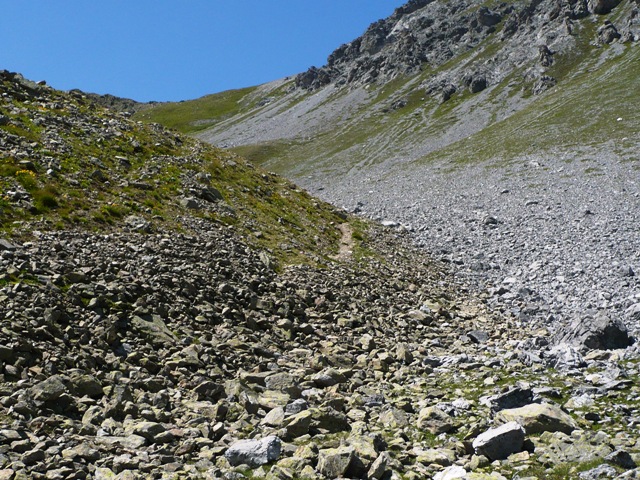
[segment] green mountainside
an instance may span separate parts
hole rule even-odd
[[[399,11],[386,21],[397,28],[406,24],[419,43],[422,24],[437,26],[441,8],[451,8],[448,29],[469,29],[463,38],[453,38],[449,54],[439,58],[439,40],[431,38],[424,48],[419,68],[406,69],[384,75],[385,64],[402,64],[401,42],[393,32],[381,37],[379,51],[337,62],[333,57],[366,42],[381,27],[375,23],[363,37],[331,54],[328,67],[253,88],[222,93],[178,104],[159,105],[139,112],[136,117],[144,121],[158,121],[215,144],[230,147],[251,160],[306,185],[330,180],[367,171],[373,167],[446,159],[455,163],[493,159],[508,161],[528,152],[616,142],[617,148],[629,148],[636,143],[629,140],[640,124],[638,85],[640,62],[635,33],[637,29],[637,5],[625,0],[605,13],[576,12],[578,3],[548,2],[513,2],[509,4],[470,2],[415,2],[416,11],[405,13]],[[480,13],[495,13],[497,24],[478,30],[477,36],[465,41]],[[383,72],[372,78],[361,71],[368,61]],[[322,78],[317,72],[325,72],[329,79],[307,87],[306,77]],[[434,52],[435,60],[426,60]]]
[[[304,260],[317,262],[338,250],[339,231],[331,224],[345,221],[334,208],[313,198],[287,180],[256,168],[236,155],[167,131],[159,125],[146,125],[97,105],[78,92],[66,93],[26,81],[17,75],[6,72],[1,74],[0,124],[0,224],[4,233],[27,236],[33,229],[76,229],[102,231],[125,227],[151,231],[171,230],[182,231],[190,229],[182,219],[193,216],[207,221],[229,226],[258,246],[269,249],[275,256],[289,261]]]

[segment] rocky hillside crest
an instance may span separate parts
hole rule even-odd
[[[538,59],[538,71],[554,64],[554,54],[564,54],[576,46],[569,38],[583,19],[609,14],[620,4],[621,0],[538,0],[531,2],[494,3],[462,1],[440,2],[432,0],[415,0],[397,9],[390,17],[372,24],[361,37],[336,49],[328,58],[326,65],[320,68],[313,67],[295,78],[295,86],[313,90],[331,84],[337,87],[348,85],[384,84],[398,77],[416,74],[426,68],[437,68],[479,46],[492,34],[496,33],[503,46],[494,58],[457,78],[450,76],[443,88],[443,96],[451,95],[457,88],[470,88],[472,92],[481,91],[489,85],[499,83],[519,65]],[[640,41],[640,23],[637,4],[614,21],[609,21],[598,28],[596,37],[591,41],[609,44],[616,40],[624,43]],[[529,80],[540,82],[542,76],[531,70]],[[541,87],[540,83],[534,90],[539,94]],[[546,79],[547,84],[556,80]],[[530,47],[536,45],[538,52]]]

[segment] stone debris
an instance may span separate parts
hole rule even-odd
[[[238,479],[427,478],[456,479],[547,478],[571,468],[595,468],[597,462],[637,476],[640,375],[638,347],[605,325],[596,343],[590,337],[578,345],[554,343],[553,305],[548,309],[531,281],[493,257],[470,251],[481,272],[496,274],[495,292],[475,295],[468,276],[451,272],[449,265],[465,266],[470,258],[439,249],[437,261],[415,246],[410,230],[366,224],[351,254],[333,260],[319,250],[300,256],[293,266],[276,257],[276,250],[294,252],[301,244],[256,247],[253,241],[267,232],[238,228],[251,223],[252,210],[224,204],[233,189],[204,188],[212,174],[202,171],[182,179],[180,191],[162,202],[186,203],[175,219],[174,229],[159,229],[153,214],[140,204],[120,221],[95,231],[82,227],[53,229],[46,219],[16,220],[12,236],[0,240],[0,479]],[[2,71],[2,117],[0,151],[27,172],[46,167],[50,175],[64,176],[58,158],[72,151],[61,135],[69,129],[116,139],[135,126],[123,116],[91,115],[95,105],[70,101],[81,93],[63,94]],[[85,181],[102,194],[136,167],[136,153],[150,142],[130,137],[109,166],[106,159],[86,158],[68,178],[71,186]],[[520,242],[515,234],[507,234],[514,217],[493,207],[465,222],[481,239]],[[184,143],[195,149],[186,162],[196,161],[204,146],[152,125],[146,133],[168,150]],[[140,180],[121,187],[134,196],[154,191],[151,171],[169,160],[155,157]],[[567,280],[556,264],[530,265],[529,273],[555,271],[549,290],[561,296]],[[28,192],[17,189],[1,201],[27,212],[36,207]],[[504,11],[482,10],[472,15],[482,28],[491,28]],[[332,214],[325,228],[338,243],[340,222],[354,222],[343,212]],[[32,113],[41,144],[16,135]],[[612,310],[625,312],[637,323],[638,296],[631,296]],[[445,236],[447,245],[458,241],[437,221],[426,235]],[[638,279],[611,268],[623,292]],[[282,201],[262,188],[245,193]],[[284,212],[273,225],[291,223],[306,235]],[[593,476],[611,472],[603,465]],[[260,178],[276,182],[266,171]]]

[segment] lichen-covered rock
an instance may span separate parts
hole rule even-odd
[[[343,447],[319,450],[317,470],[322,474],[329,478],[336,478],[345,476],[356,459],[355,448],[348,446]]]
[[[436,407],[426,407],[419,412],[418,417],[417,424],[420,429],[425,429],[434,434],[445,433],[453,429],[453,419],[447,414],[438,408]]]

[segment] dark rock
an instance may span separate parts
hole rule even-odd
[[[622,37],[621,36],[614,24],[607,20],[602,26],[598,28],[597,33],[599,40],[604,44],[609,44],[618,39]]]
[[[493,412],[498,412],[505,409],[509,409],[521,407],[530,404],[533,399],[533,391],[529,388],[524,388],[516,387],[506,392],[489,398],[488,400]]]
[[[488,430],[477,437],[473,442],[473,447],[477,455],[483,455],[492,460],[499,460],[506,459],[510,454],[522,451],[525,435],[524,429],[516,422],[510,422],[499,427]]]
[[[597,14],[608,14],[616,7],[620,4],[621,0],[588,0],[588,7],[590,12]]]
[[[5,239],[0,238],[0,251],[12,251],[16,250],[17,247],[13,244]]]
[[[447,101],[455,94],[457,90],[455,86],[452,84],[448,84],[442,88],[440,99],[440,103],[443,103]]]
[[[469,85],[469,89],[471,93],[478,93],[482,91],[487,88],[487,81],[485,77],[483,76],[476,76],[470,81]]]
[[[547,45],[540,45],[538,48],[539,60],[540,64],[544,67],[550,67],[553,63],[553,52],[549,49]]]
[[[489,339],[489,336],[487,332],[479,330],[473,330],[469,332],[468,331],[467,335],[473,342],[478,344],[482,344],[486,343]]]
[[[633,340],[629,335],[625,325],[621,320],[611,318],[602,312],[597,315],[574,319],[570,325],[559,334],[559,339],[558,343],[564,343],[588,350],[599,349],[604,350],[625,348],[633,344]]]
[[[501,22],[502,18],[500,14],[496,12],[490,11],[487,7],[483,6],[478,9],[476,14],[479,24],[483,26],[488,27],[494,26]]]
[[[55,375],[31,387],[31,392],[35,401],[40,402],[49,402],[57,399],[68,390],[60,376]]]
[[[635,462],[629,453],[623,450],[616,450],[610,454],[605,457],[605,460],[627,470],[633,469],[637,467]]]
[[[536,81],[531,92],[535,95],[539,95],[549,89],[554,87],[557,83],[556,79],[552,77],[547,75],[543,75]]]

